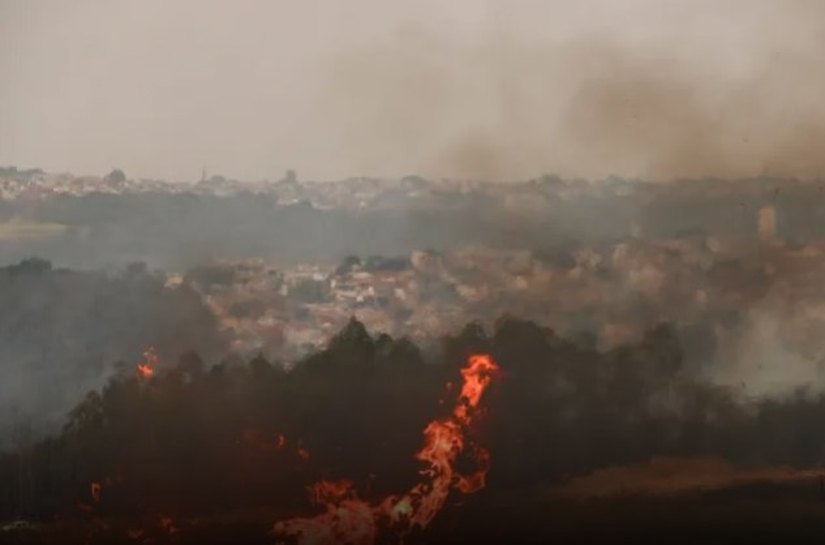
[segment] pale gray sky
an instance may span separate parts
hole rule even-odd
[[[824,51],[825,10],[818,1],[752,0],[486,0],[422,1],[354,0],[225,0],[0,0],[0,163],[101,175],[116,165],[132,176],[193,180],[202,169],[242,179],[279,178],[286,168],[296,168],[302,178],[419,174],[514,179],[552,171],[571,176],[640,175],[664,179],[674,176],[776,174],[815,176],[824,172],[825,84],[819,66]]]

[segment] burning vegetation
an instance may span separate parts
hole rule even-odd
[[[149,379],[154,377],[158,362],[158,358],[154,348],[150,346],[144,353],[144,361],[138,364],[136,368],[137,377],[144,379]]]
[[[54,522],[37,531],[44,543],[68,539],[95,544],[127,541],[143,543],[281,542],[288,543],[430,543],[578,534],[589,527],[589,510],[566,516],[574,506],[567,494],[534,493],[534,486],[563,491],[569,477],[595,476],[570,483],[574,490],[599,488],[599,469],[644,463],[656,456],[716,456],[739,468],[751,465],[799,467],[814,466],[825,442],[816,431],[825,416],[825,399],[805,393],[785,402],[741,403],[729,391],[694,380],[684,374],[679,339],[664,326],[649,332],[641,342],[604,353],[526,321],[505,317],[489,333],[475,324],[443,340],[438,354],[424,354],[407,340],[370,335],[359,321],[352,321],[325,348],[289,369],[259,357],[247,362],[228,360],[210,367],[192,353],[173,363],[147,356],[140,362],[156,371],[151,380],[127,371],[77,405],[60,435],[0,456],[0,512],[3,518],[24,517]],[[749,479],[726,480],[731,487],[786,486],[817,493],[816,472],[789,472],[758,470]],[[679,490],[705,494],[706,487],[680,486]]]
[[[374,543],[382,526],[401,539],[413,530],[426,528],[444,505],[451,489],[455,488],[466,494],[483,488],[489,460],[487,452],[483,447],[476,447],[476,460],[482,467],[469,478],[456,473],[453,466],[458,456],[463,453],[465,446],[464,430],[469,427],[484,391],[498,367],[488,355],[471,355],[466,367],[461,370],[464,382],[458,401],[451,415],[443,419],[431,421],[424,430],[425,446],[416,454],[416,458],[428,466],[420,472],[425,479],[400,496],[389,496],[375,504],[359,500],[349,481],[332,482],[322,481],[310,488],[317,503],[325,504],[326,512],[313,518],[297,518],[277,523],[272,530],[275,535],[295,536],[301,545],[369,545]]]
[[[180,0],[161,13],[160,2],[0,2],[0,160],[42,161],[44,167],[82,169],[82,174],[0,165],[0,544],[173,545],[422,545],[532,542],[825,543],[825,169],[825,71],[825,3],[808,0],[715,2],[709,0],[382,2],[321,3]]]

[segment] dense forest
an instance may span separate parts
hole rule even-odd
[[[305,486],[320,479],[351,479],[366,498],[409,486],[419,468],[412,455],[421,444],[420,429],[448,410],[461,365],[470,353],[490,353],[501,366],[501,378],[491,385],[474,439],[489,448],[492,460],[487,488],[479,494],[517,489],[538,482],[551,483],[604,466],[646,460],[655,455],[720,455],[737,464],[762,462],[807,465],[823,462],[825,400],[801,392],[792,399],[751,404],[735,400],[728,391],[690,379],[682,370],[682,350],[672,330],[666,324],[651,330],[642,342],[602,353],[529,322],[504,316],[489,333],[473,323],[457,334],[444,337],[438,355],[425,357],[409,340],[372,335],[354,319],[323,349],[288,369],[259,357],[247,362],[228,360],[210,366],[193,352],[183,354],[175,364],[161,361],[152,377],[125,368],[102,389],[90,392],[69,414],[62,433],[0,456],[0,518],[25,516],[43,519],[91,510],[108,516],[163,512],[194,515],[266,506],[288,513],[312,510]]]

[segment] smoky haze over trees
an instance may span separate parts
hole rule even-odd
[[[416,432],[446,409],[438,402],[453,395],[444,385],[459,380],[458,370],[469,353],[489,352],[502,366],[502,378],[490,390],[486,413],[475,433],[490,449],[494,463],[485,494],[555,482],[605,466],[642,462],[655,455],[722,456],[737,463],[809,466],[821,463],[825,437],[818,431],[825,412],[823,397],[801,393],[788,401],[740,405],[726,390],[696,381],[683,367],[682,349],[673,331],[664,325],[651,330],[640,343],[601,353],[531,322],[505,317],[488,333],[475,323],[443,339],[439,356],[427,359],[409,340],[371,335],[354,319],[322,351],[299,363],[291,373],[261,358],[210,366],[190,352],[155,378],[144,379],[126,370],[78,404],[69,416],[61,434],[0,458],[0,478],[5,484],[0,500],[1,515],[51,516],[79,498],[89,502],[89,482],[102,483],[100,514],[138,514],[150,509],[190,515],[261,506],[311,510],[304,486],[318,479],[353,479],[366,494],[377,497],[414,482],[417,468],[411,456],[420,438]]]
[[[85,392],[99,387],[127,361],[129,371],[150,345],[168,357],[194,348],[205,354],[215,354],[226,349],[214,318],[205,308],[199,296],[188,288],[165,288],[164,278],[137,263],[117,272],[86,272],[55,268],[47,261],[36,257],[0,269],[0,366],[0,444],[6,447],[24,431],[30,439],[61,427],[67,412]]]
[[[539,249],[571,242],[593,243],[635,236],[656,240],[697,234],[727,237],[751,237],[756,232],[759,209],[767,205],[776,207],[778,235],[791,244],[805,244],[825,234],[822,212],[823,184],[765,177],[732,182],[716,179],[693,180],[666,186],[616,178],[589,183],[546,176],[526,182],[472,189],[440,188],[440,182],[421,180],[423,196],[412,196],[396,181],[381,181],[366,208],[319,207],[306,198],[299,202],[281,202],[275,189],[270,192],[241,191],[229,196],[189,192],[98,193],[0,201],[0,226],[20,221],[61,227],[60,231],[44,237],[5,237],[0,248],[1,261],[9,264],[34,255],[76,268],[94,268],[140,261],[165,269],[183,269],[212,259],[262,257],[283,263],[335,262],[347,255],[394,255],[424,248],[448,250],[471,244]]]

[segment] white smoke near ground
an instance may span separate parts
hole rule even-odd
[[[713,365],[709,368],[713,380],[730,386],[748,398],[782,398],[801,392],[816,394],[825,392],[825,340],[821,333],[825,324],[822,313],[823,303],[815,299],[796,300],[781,284],[751,308],[745,310],[743,322],[733,330],[719,335],[719,347]]]

